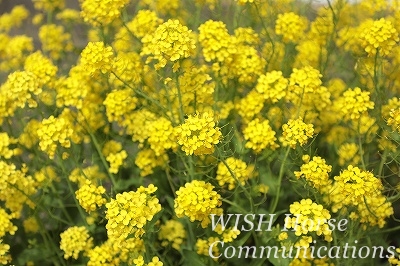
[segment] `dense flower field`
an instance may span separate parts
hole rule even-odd
[[[193,1],[165,0],[79,0],[79,9],[67,8],[65,0],[32,0],[34,11],[18,4],[0,16],[0,263],[7,265],[191,265],[277,265],[400,265],[400,45],[400,1],[370,0],[355,1],[237,0],[197,0]],[[37,29],[28,33],[21,29],[25,24]]]

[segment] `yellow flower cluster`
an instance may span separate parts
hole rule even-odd
[[[392,109],[389,114],[389,117],[387,121],[387,124],[393,128],[393,130],[395,130],[400,133],[400,108],[396,108],[398,109]]]
[[[194,39],[191,32],[187,27],[182,25],[178,20],[171,20],[171,19],[157,27],[156,31],[152,34],[148,34],[142,38],[143,47],[141,55],[149,55],[145,63],[150,63],[154,58],[158,61],[155,66],[156,70],[166,66],[167,62],[174,62],[173,68],[175,72],[179,67],[179,59],[189,58],[196,48]]]
[[[283,132],[282,136],[279,139],[283,145],[284,147],[289,146],[293,149],[295,149],[297,144],[301,144],[299,145],[302,146],[306,144],[309,138],[311,138],[314,134],[314,129],[312,124],[308,124],[304,123],[302,119],[300,118],[299,118],[295,120],[291,119],[288,122],[282,126]]]
[[[341,97],[338,98],[334,103],[334,109],[342,116],[345,121],[351,120],[355,120],[359,119],[362,114],[366,113],[368,109],[374,109],[374,102],[370,100],[370,92],[362,91],[358,86],[353,89],[349,89],[344,92]]]
[[[119,170],[119,167],[123,165],[124,161],[128,156],[127,152],[126,151],[122,149],[122,144],[116,141],[112,140],[111,140],[105,144],[103,148],[102,153],[106,156],[106,160],[110,163],[110,167],[109,169],[110,173],[117,174]]]
[[[370,172],[361,170],[360,168],[349,165],[346,169],[341,172],[339,176],[335,176],[334,178],[338,186],[337,188],[344,197],[345,204],[357,205],[364,202],[364,197],[370,197],[374,195],[382,189],[382,185],[381,181],[377,178]]]
[[[295,235],[297,236],[306,235],[311,232],[315,232],[318,236],[323,235],[325,240],[329,242],[332,241],[332,232],[329,228],[328,221],[331,217],[330,213],[321,205],[314,202],[310,199],[303,199],[299,202],[295,202],[290,205],[290,212],[295,217],[285,217],[285,228],[291,228],[295,229]]]
[[[100,72],[104,74],[108,72],[112,69],[113,56],[113,52],[112,47],[106,45],[102,42],[89,42],[86,46],[81,53],[81,59],[80,63],[86,70],[89,75],[93,75],[96,73]]]
[[[133,91],[129,88],[125,89],[119,90],[114,90],[108,93],[103,103],[106,108],[106,114],[109,122],[116,122],[122,125],[125,115],[130,113],[136,108],[138,101],[137,97],[133,97]]]
[[[151,184],[147,187],[140,186],[136,191],[125,192],[117,194],[115,199],[111,199],[111,201],[106,204],[106,216],[107,222],[106,227],[109,238],[113,238],[121,241],[127,238],[130,234],[134,234],[136,238],[142,236],[145,232],[144,227],[148,221],[152,220],[155,214],[162,210],[158,198],[152,195],[157,189],[154,185]]]
[[[349,165],[356,165],[360,162],[361,158],[359,154],[359,149],[356,143],[345,143],[340,146],[338,150],[339,160],[339,164],[340,166]]]
[[[57,147],[58,142],[62,147],[69,148],[71,145],[69,138],[71,138],[73,131],[68,122],[62,117],[56,118],[54,116],[50,116],[49,118],[43,119],[41,124],[37,131],[38,136],[39,140],[39,146],[41,150],[47,153],[50,158],[54,158]]]
[[[3,241],[4,240],[0,239],[0,264],[6,265],[10,263],[12,258],[10,254],[6,254],[8,253],[10,249],[10,245],[2,243]]]
[[[111,0],[107,1],[97,0],[81,0],[81,16],[83,17],[84,21],[90,24],[95,27],[102,26],[106,26],[112,23],[116,18],[120,17],[122,8],[124,8],[129,2],[129,0]]]
[[[0,208],[0,239],[4,237],[7,233],[11,235],[14,235],[18,228],[14,225],[11,221],[14,217],[6,212],[6,210],[2,208]]]
[[[56,60],[60,59],[63,54],[64,53],[72,51],[73,45],[70,34],[65,32],[64,26],[52,24],[48,24],[40,27],[39,32],[39,38],[42,44],[42,50],[48,53],[52,59]]]
[[[282,40],[286,43],[291,42],[295,43],[299,42],[301,38],[302,38],[307,27],[307,22],[308,24],[307,18],[299,16],[293,12],[287,12],[289,13],[278,14],[278,17],[276,21],[275,30],[276,35],[282,35]]]
[[[106,192],[105,187],[101,186],[97,186],[90,181],[91,180],[86,180],[86,184],[82,186],[75,192],[76,198],[84,210],[89,213],[96,210],[97,208],[102,206],[103,205],[107,202],[106,199],[101,196]]]
[[[381,18],[380,20],[374,21],[371,27],[367,28],[361,33],[360,37],[363,42],[362,45],[365,50],[368,54],[368,56],[373,56],[378,53],[382,56],[386,56],[390,54],[391,50],[395,47],[396,43],[399,42],[399,34],[391,22],[391,21],[384,19],[386,18]]]
[[[126,84],[130,84],[131,86],[138,85],[142,81],[143,67],[144,67],[141,62],[140,55],[134,52],[119,52],[114,61],[112,66],[113,70],[113,74],[110,78],[111,82],[121,88],[126,88]]]
[[[29,11],[22,5],[17,5],[15,6],[14,6],[10,13],[5,13],[0,16],[0,32],[9,32],[12,28],[16,28],[20,27],[24,19],[25,20],[29,15]]]
[[[4,206],[11,211],[11,218],[20,218],[24,205],[27,204],[31,208],[35,208],[35,203],[29,198],[37,192],[37,184],[34,179],[29,175],[25,175],[28,170],[24,164],[21,170],[17,169],[15,165],[11,163],[7,163],[1,159],[0,164],[0,200],[4,202]]]
[[[137,165],[140,170],[140,176],[147,176],[153,173],[154,168],[158,166],[165,168],[166,165],[168,161],[168,155],[166,154],[161,154],[160,156],[156,156],[154,150],[150,149],[143,149],[138,152],[135,158],[135,165]]]
[[[197,239],[195,247],[196,247],[196,250],[197,254],[201,255],[210,256],[210,249],[211,245],[217,241],[221,241],[220,240],[218,237],[210,237],[207,239]],[[213,245],[211,251],[212,256],[213,254],[214,260],[217,260],[217,258],[220,254],[220,249],[219,251],[218,245]]]
[[[206,228],[210,221],[209,214],[222,214],[222,209],[218,207],[222,206],[221,196],[214,190],[214,186],[209,183],[204,182],[206,181],[193,180],[193,181],[187,183],[176,192],[176,197],[174,203],[175,212],[178,218],[184,217],[185,216],[189,217],[191,222],[200,221],[203,228]]]
[[[260,113],[264,106],[264,99],[262,94],[257,91],[258,90],[253,89],[245,96],[239,100],[235,103],[235,108],[238,112],[238,113],[245,121],[249,121],[250,120],[255,116]]]
[[[143,38],[145,35],[154,33],[158,26],[162,23],[163,23],[163,20],[157,16],[156,12],[155,12],[151,10],[139,10],[135,17],[133,19],[128,25],[129,28],[134,35],[139,38]]]
[[[7,72],[12,70],[19,69],[22,67],[26,57],[26,55],[33,51],[34,47],[32,38],[25,35],[20,35],[13,37],[9,37],[3,34],[0,34],[0,42],[1,40],[0,49],[0,58],[2,59],[0,63],[0,70]]]
[[[0,98],[3,98],[0,102],[0,111],[2,111],[0,115],[0,123],[4,117],[11,117],[15,112],[18,108],[23,108],[27,105],[32,108],[37,107],[37,103],[32,97],[41,93],[42,91],[39,80],[37,76],[31,72],[25,71],[17,71],[8,75],[6,82],[0,86]]]
[[[243,161],[234,157],[230,157],[223,161],[225,162],[220,162],[218,165],[216,179],[221,187],[228,183],[228,189],[231,190],[235,188],[239,184],[242,186],[244,186],[247,180],[253,176],[254,166],[250,165],[249,166]]]
[[[297,179],[303,177],[315,188],[323,194],[331,184],[333,182],[329,178],[329,174],[332,170],[332,166],[326,164],[326,160],[318,156],[314,156],[311,161],[308,161],[309,157],[307,154],[307,159],[306,163],[301,166],[300,171],[295,171],[294,173]]]
[[[0,132],[0,160],[1,158],[10,159],[13,155],[14,154],[13,150],[9,149],[9,145],[13,142],[16,142],[12,140],[6,132],[2,132],[1,134]]]
[[[79,256],[80,252],[86,252],[93,247],[93,238],[89,236],[89,232],[86,227],[82,226],[74,226],[69,228],[59,235],[61,239],[60,242],[60,248],[64,253],[64,258],[67,259],[71,257],[77,260]]]
[[[235,39],[231,36],[229,34],[225,24],[221,21],[209,20],[199,26],[199,41],[202,47],[203,56],[207,62],[216,61],[221,63],[228,59],[231,55],[236,53],[237,49],[235,43]]]
[[[400,248],[396,248],[396,250],[395,250],[397,254],[396,255],[398,256],[393,256],[388,259],[388,261],[391,265],[400,266]]]
[[[289,81],[283,77],[283,73],[281,71],[277,71],[273,71],[265,73],[267,74],[260,75],[257,81],[256,90],[264,96],[264,99],[270,100],[273,103],[275,103],[286,96],[286,90],[288,86]]]
[[[210,113],[205,112],[205,113],[193,115],[189,115],[184,124],[182,124],[175,128],[175,133],[177,137],[178,142],[177,143],[182,146],[182,150],[188,155],[196,154],[194,155],[210,154],[214,152],[214,145],[218,144],[222,135],[220,128],[216,126],[213,115]]]
[[[42,10],[48,12],[53,12],[58,9],[63,9],[65,6],[65,0],[34,0],[32,1],[36,10]]]
[[[257,118],[248,123],[243,130],[243,134],[246,141],[245,147],[252,149],[256,153],[261,153],[264,149],[268,148],[274,150],[280,146],[276,142],[277,138],[275,136],[276,133],[271,127],[268,120],[261,121]]]
[[[165,154],[166,150],[171,149],[176,150],[177,146],[176,137],[175,139],[174,129],[171,122],[167,118],[161,117],[153,121],[148,123],[148,130],[149,136],[147,140],[150,145],[150,148],[154,151],[156,156],[161,156]]]
[[[58,67],[53,64],[51,60],[46,57],[39,51],[33,53],[26,57],[26,59],[24,63],[24,67],[25,71],[32,73],[37,77],[38,81],[41,85],[47,85],[51,87],[55,79],[58,69]]]
[[[158,238],[161,242],[161,246],[165,247],[171,244],[171,246],[175,249],[179,251],[183,242],[186,238],[186,232],[183,225],[179,221],[173,220],[169,220],[164,223],[166,224],[161,225],[160,229],[158,233]]]
[[[233,242],[237,237],[240,233],[240,232],[241,231],[236,228],[231,227],[229,228],[223,228],[221,224],[218,224],[214,231],[220,235],[222,236],[222,241],[226,243]]]

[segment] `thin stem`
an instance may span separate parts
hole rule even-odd
[[[285,170],[285,166],[290,150],[290,146],[289,146],[286,151],[280,168],[278,179],[278,186],[277,191],[270,208],[270,213],[274,213],[277,207],[280,195],[281,190],[281,186],[283,175]]]

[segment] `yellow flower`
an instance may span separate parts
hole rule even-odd
[[[290,213],[293,214],[293,217],[286,216],[285,221],[285,228],[289,229],[293,227],[296,236],[306,235],[310,232],[315,232],[318,236],[323,235],[326,241],[332,241],[332,232],[329,228],[328,221],[331,217],[329,211],[325,209],[322,205],[317,204],[310,199],[303,199],[299,202],[295,202],[290,205]]]
[[[241,160],[233,157],[229,157],[223,162],[219,162],[218,166],[216,178],[220,186],[225,186],[223,185],[228,184],[228,189],[230,190],[234,189],[239,182],[243,187],[246,181],[253,176],[254,166],[247,166],[247,164]]]
[[[175,132],[178,140],[178,144],[182,146],[182,150],[188,155],[196,154],[194,155],[210,154],[214,152],[214,145],[218,144],[222,135],[219,127],[217,127],[212,115],[206,112],[201,114],[191,115],[186,119],[184,124],[182,124],[175,128]]]
[[[106,26],[110,24],[117,18],[121,16],[121,11],[129,2],[129,0],[111,0],[107,1],[99,0],[80,0],[81,6],[81,16],[83,17],[84,21],[90,24],[95,27]]]
[[[83,226],[75,226],[69,228],[60,234],[61,241],[60,242],[60,248],[64,253],[64,258],[67,259],[71,257],[77,260],[79,256],[80,252],[84,251],[85,252],[92,248],[93,244],[93,240],[91,236],[90,238],[89,231]]]
[[[259,77],[257,81],[256,90],[263,95],[264,99],[269,99],[273,103],[275,103],[286,96],[286,90],[288,86],[289,81],[283,77],[282,71],[271,71],[264,74]]]
[[[39,140],[39,146],[41,150],[47,153],[50,158],[54,158],[58,142],[62,147],[69,148],[71,145],[70,138],[72,137],[73,131],[69,124],[65,119],[61,117],[56,119],[53,115],[48,118],[43,120],[37,132]]]
[[[2,239],[0,239],[0,264],[6,265],[10,263],[12,259],[10,254],[8,254],[10,249],[10,245],[6,244],[4,244]]]
[[[267,148],[274,150],[280,146],[276,142],[277,138],[275,136],[276,133],[272,130],[268,120],[261,121],[257,118],[247,124],[243,130],[243,134],[246,141],[245,147],[252,149],[255,153],[259,153],[263,150]]]
[[[283,132],[282,136],[278,139],[282,142],[283,146],[289,146],[293,149],[295,149],[297,144],[301,144],[299,145],[302,146],[306,144],[308,139],[312,137],[314,134],[314,129],[312,124],[308,124],[304,123],[302,119],[300,118],[299,118],[295,120],[291,119],[287,123],[282,126]]]
[[[178,60],[190,57],[196,48],[195,41],[192,36],[191,31],[187,27],[182,25],[178,20],[171,20],[171,19],[157,27],[156,31],[152,34],[148,34],[142,38],[143,47],[141,55],[148,55],[146,63],[150,62],[154,59],[158,61],[155,66],[157,70],[166,66],[167,62],[174,62],[173,69],[175,71],[179,68],[179,64]]]
[[[126,239],[128,235],[133,234],[137,237],[142,236],[145,232],[143,227],[145,226],[147,222],[152,220],[155,214],[162,210],[158,198],[152,195],[157,189],[154,185],[151,184],[146,188],[142,186],[137,189],[137,191],[130,191],[117,194],[116,197],[106,204],[106,216],[107,222],[106,227],[108,236],[119,241]]]
[[[89,213],[96,210],[97,208],[102,206],[103,205],[107,202],[106,199],[101,196],[106,192],[105,187],[101,186],[97,186],[90,181],[91,180],[86,180],[86,184],[82,186],[75,192],[76,198],[84,210]]]
[[[93,75],[96,73],[100,72],[104,74],[110,71],[112,67],[113,57],[113,52],[112,47],[106,45],[102,42],[89,42],[86,46],[81,53],[81,60],[80,62],[83,68],[85,68],[89,75]]]
[[[314,155],[313,159],[302,165],[300,171],[294,171],[296,178],[304,177],[310,184],[321,192],[326,191],[332,182],[329,178],[329,174],[332,170],[332,166],[326,164],[326,160]]]
[[[296,43],[303,37],[305,29],[307,28],[307,19],[296,14],[292,12],[288,12],[290,13],[279,14],[276,21],[275,30],[276,35],[282,35],[283,41],[284,43],[292,42]]]
[[[384,18],[379,19],[381,20],[374,21],[371,27],[367,28],[361,33],[360,37],[363,42],[362,45],[365,50],[369,56],[373,56],[378,53],[383,56],[388,56],[392,49],[400,39],[399,40],[399,35],[397,31],[394,27],[392,23]]]
[[[158,239],[163,242],[161,242],[161,245],[165,247],[171,244],[173,248],[179,251],[181,246],[183,242],[186,238],[186,232],[183,225],[178,221],[172,220],[168,220],[161,226],[159,231],[158,234]]]
[[[221,196],[217,192],[213,190],[215,188],[211,184],[203,181],[194,180],[191,182],[187,183],[176,192],[177,197],[175,199],[174,204],[175,212],[178,218],[185,216],[189,217],[191,222],[200,221],[203,228],[206,228],[210,221],[209,214],[222,214],[222,209],[218,207],[222,206]]]
[[[60,59],[63,54],[67,52],[72,51],[73,47],[71,36],[69,33],[66,33],[64,27],[60,25],[51,24],[47,24],[40,27],[39,32],[39,38],[42,44],[42,49],[44,52],[48,52],[51,58],[56,60]]]

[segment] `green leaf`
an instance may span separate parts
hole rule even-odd
[[[183,252],[184,260],[183,266],[204,266],[204,262],[201,259],[200,255],[198,254],[194,251],[186,249],[183,249],[182,252]]]

